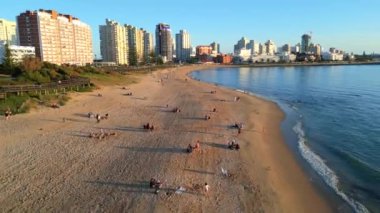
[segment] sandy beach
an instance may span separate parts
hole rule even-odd
[[[284,115],[276,104],[245,94],[190,79],[185,75],[195,69],[206,68],[201,66],[190,66],[153,72],[142,77],[140,83],[127,86],[127,89],[122,89],[125,85],[104,86],[94,92],[73,94],[71,100],[65,106],[58,109],[42,108],[27,114],[13,116],[10,120],[0,119],[0,212],[55,212],[59,211],[72,212],[327,212],[333,211],[326,200],[320,195],[297,163],[284,141],[280,128]],[[149,180],[153,177],[159,179],[164,183],[159,193],[155,194],[153,189],[149,188]],[[90,112],[104,114],[109,113],[109,118],[99,121],[86,115]],[[199,139],[201,148],[189,154],[185,150],[190,142],[194,146]],[[240,145],[240,150],[229,150],[226,144],[234,138]],[[90,133],[102,133],[115,133],[102,139],[89,138]],[[245,124],[240,135],[235,128],[230,128],[236,121]],[[150,132],[141,128],[148,122],[156,128]],[[203,187],[206,181],[211,189],[206,193]],[[172,113],[174,107],[179,107],[182,112]],[[228,177],[221,173],[222,168],[228,171]],[[240,101],[234,102],[234,96],[240,96]],[[210,120],[204,120],[206,114],[210,116]],[[185,190],[181,191],[176,191],[180,186]],[[131,91],[133,96],[125,96]]]

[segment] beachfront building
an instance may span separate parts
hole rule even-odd
[[[302,34],[301,40],[302,38],[301,43],[301,47],[300,52],[303,53],[309,53],[310,51],[311,37],[312,36],[308,34],[304,34],[303,36]]]
[[[177,34],[176,35],[176,57],[177,61],[184,62],[188,61],[190,58],[191,53],[192,49],[191,44],[191,38],[189,33],[185,30],[179,30],[181,31]]]
[[[260,48],[259,43],[258,43],[255,41],[254,40],[250,40],[247,46],[247,49],[251,49],[251,53],[252,55],[256,55],[260,54]]]
[[[217,63],[224,64],[228,64],[232,63],[233,57],[232,55],[222,54],[220,54],[215,57],[215,62]]]
[[[10,45],[17,45],[18,43],[16,26],[16,22],[5,20],[7,19],[0,19],[0,41],[4,41]]]
[[[268,40],[265,44],[265,53],[268,55],[275,55],[277,50],[277,48],[275,44],[272,40]]]
[[[291,45],[290,44],[286,44],[281,47],[281,52],[284,53],[291,53],[292,49]]]
[[[143,62],[144,58],[144,41],[145,31],[134,26],[130,25],[125,25],[126,30],[127,28],[128,34],[129,56],[129,64],[132,65],[136,65]]]
[[[276,55],[272,55],[263,54],[259,55],[253,56],[248,60],[251,61],[253,63],[275,63],[280,61],[280,56]]]
[[[9,45],[8,47],[10,51],[12,60],[17,63],[22,61],[25,57],[35,57],[35,48],[33,47],[13,45]],[[6,41],[0,41],[0,64],[3,60],[5,55],[6,49],[5,51],[6,47],[5,47],[7,43]]]
[[[150,56],[154,54],[154,49],[153,38],[153,34],[146,31],[144,31],[144,57],[146,62],[150,62],[149,61]]]
[[[27,11],[17,16],[17,23],[20,46],[31,46],[35,47],[36,57],[37,57],[44,61],[56,64],[70,64],[83,65],[93,63],[92,36],[90,26],[82,22],[77,18],[70,15],[61,14],[53,10],[41,10],[35,11]]]
[[[100,41],[100,46],[102,58],[102,62],[110,62],[115,63],[119,65],[128,65],[128,58],[129,54],[128,39],[127,37],[128,33],[124,26],[112,20],[106,19],[106,25],[99,25]]]
[[[212,49],[213,54],[220,54],[220,44],[215,42],[211,43],[210,45]]]
[[[211,55],[212,51],[212,50],[211,46],[205,45],[200,45],[196,47],[196,54],[197,56],[206,55]]]
[[[237,42],[238,43],[234,45],[234,53],[236,54],[242,49],[246,49],[248,44],[250,43],[248,42],[250,42],[248,38],[244,37],[243,37]]]
[[[160,23],[156,25],[156,51],[155,53],[157,57],[161,57],[164,61],[168,62],[172,61],[173,55],[173,40],[172,38],[170,25],[164,23]]]

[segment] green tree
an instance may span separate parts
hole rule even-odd
[[[135,48],[130,48],[129,51],[129,65],[132,66],[136,66],[138,63],[137,58],[137,54]]]
[[[13,59],[12,56],[11,51],[8,44],[5,44],[4,49],[4,57],[2,63],[2,71],[7,74],[13,74],[14,68],[15,68],[15,64]]]

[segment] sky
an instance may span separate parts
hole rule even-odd
[[[294,45],[301,42],[301,34],[312,32],[312,43],[321,44],[325,50],[332,47],[359,54],[365,53],[380,53],[380,0],[268,0],[264,1],[260,0],[194,0],[188,1],[172,0],[46,0],[1,0],[0,17],[15,21],[15,17],[26,10],[53,9],[61,13],[73,15],[92,27],[94,52],[100,58],[99,25],[104,24],[106,17],[123,24],[129,24],[143,28],[154,33],[156,23],[164,22],[171,25],[173,36],[182,29],[186,29],[191,35],[191,41],[193,46],[208,44],[215,42],[220,43],[222,52],[229,53],[233,51],[233,45],[243,36],[263,43],[270,39],[274,41],[278,47],[287,44]]]

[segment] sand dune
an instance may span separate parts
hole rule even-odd
[[[203,67],[185,67],[155,72],[144,77],[141,83],[129,86],[129,90],[123,90],[121,85],[109,86],[90,93],[74,94],[71,101],[65,106],[58,109],[41,109],[32,113],[14,116],[8,121],[0,120],[0,211],[33,212],[57,211],[140,212],[330,212],[330,208],[324,199],[319,196],[290,153],[283,140],[279,126],[284,115],[275,104],[250,96],[189,79],[185,73]],[[157,194],[148,186],[151,176],[164,181],[163,189]],[[88,112],[105,114],[109,112],[109,118],[98,123],[93,119],[86,117]],[[190,154],[184,152],[189,143],[195,144],[198,139],[201,143],[201,149]],[[98,133],[102,131],[116,133],[103,139],[89,138],[90,133]],[[227,141],[235,139],[242,145],[239,151],[227,149]],[[239,136],[237,130],[228,127],[235,122],[242,122],[246,125]],[[151,132],[145,131],[141,126],[148,122],[155,126],[155,130]],[[206,181],[211,187],[207,195],[202,187]],[[182,194],[176,194],[175,190],[181,186],[186,189]],[[231,176],[226,177],[221,173],[221,168],[226,169]],[[180,107],[181,113],[170,112],[175,107]],[[238,94],[242,101],[236,102],[232,101]],[[207,113],[212,118],[207,121],[203,118]],[[124,96],[128,91],[133,92],[133,96]],[[217,94],[211,94],[210,90],[215,90]],[[101,93],[103,97],[98,97],[96,93]],[[215,107],[218,112],[210,112]]]

